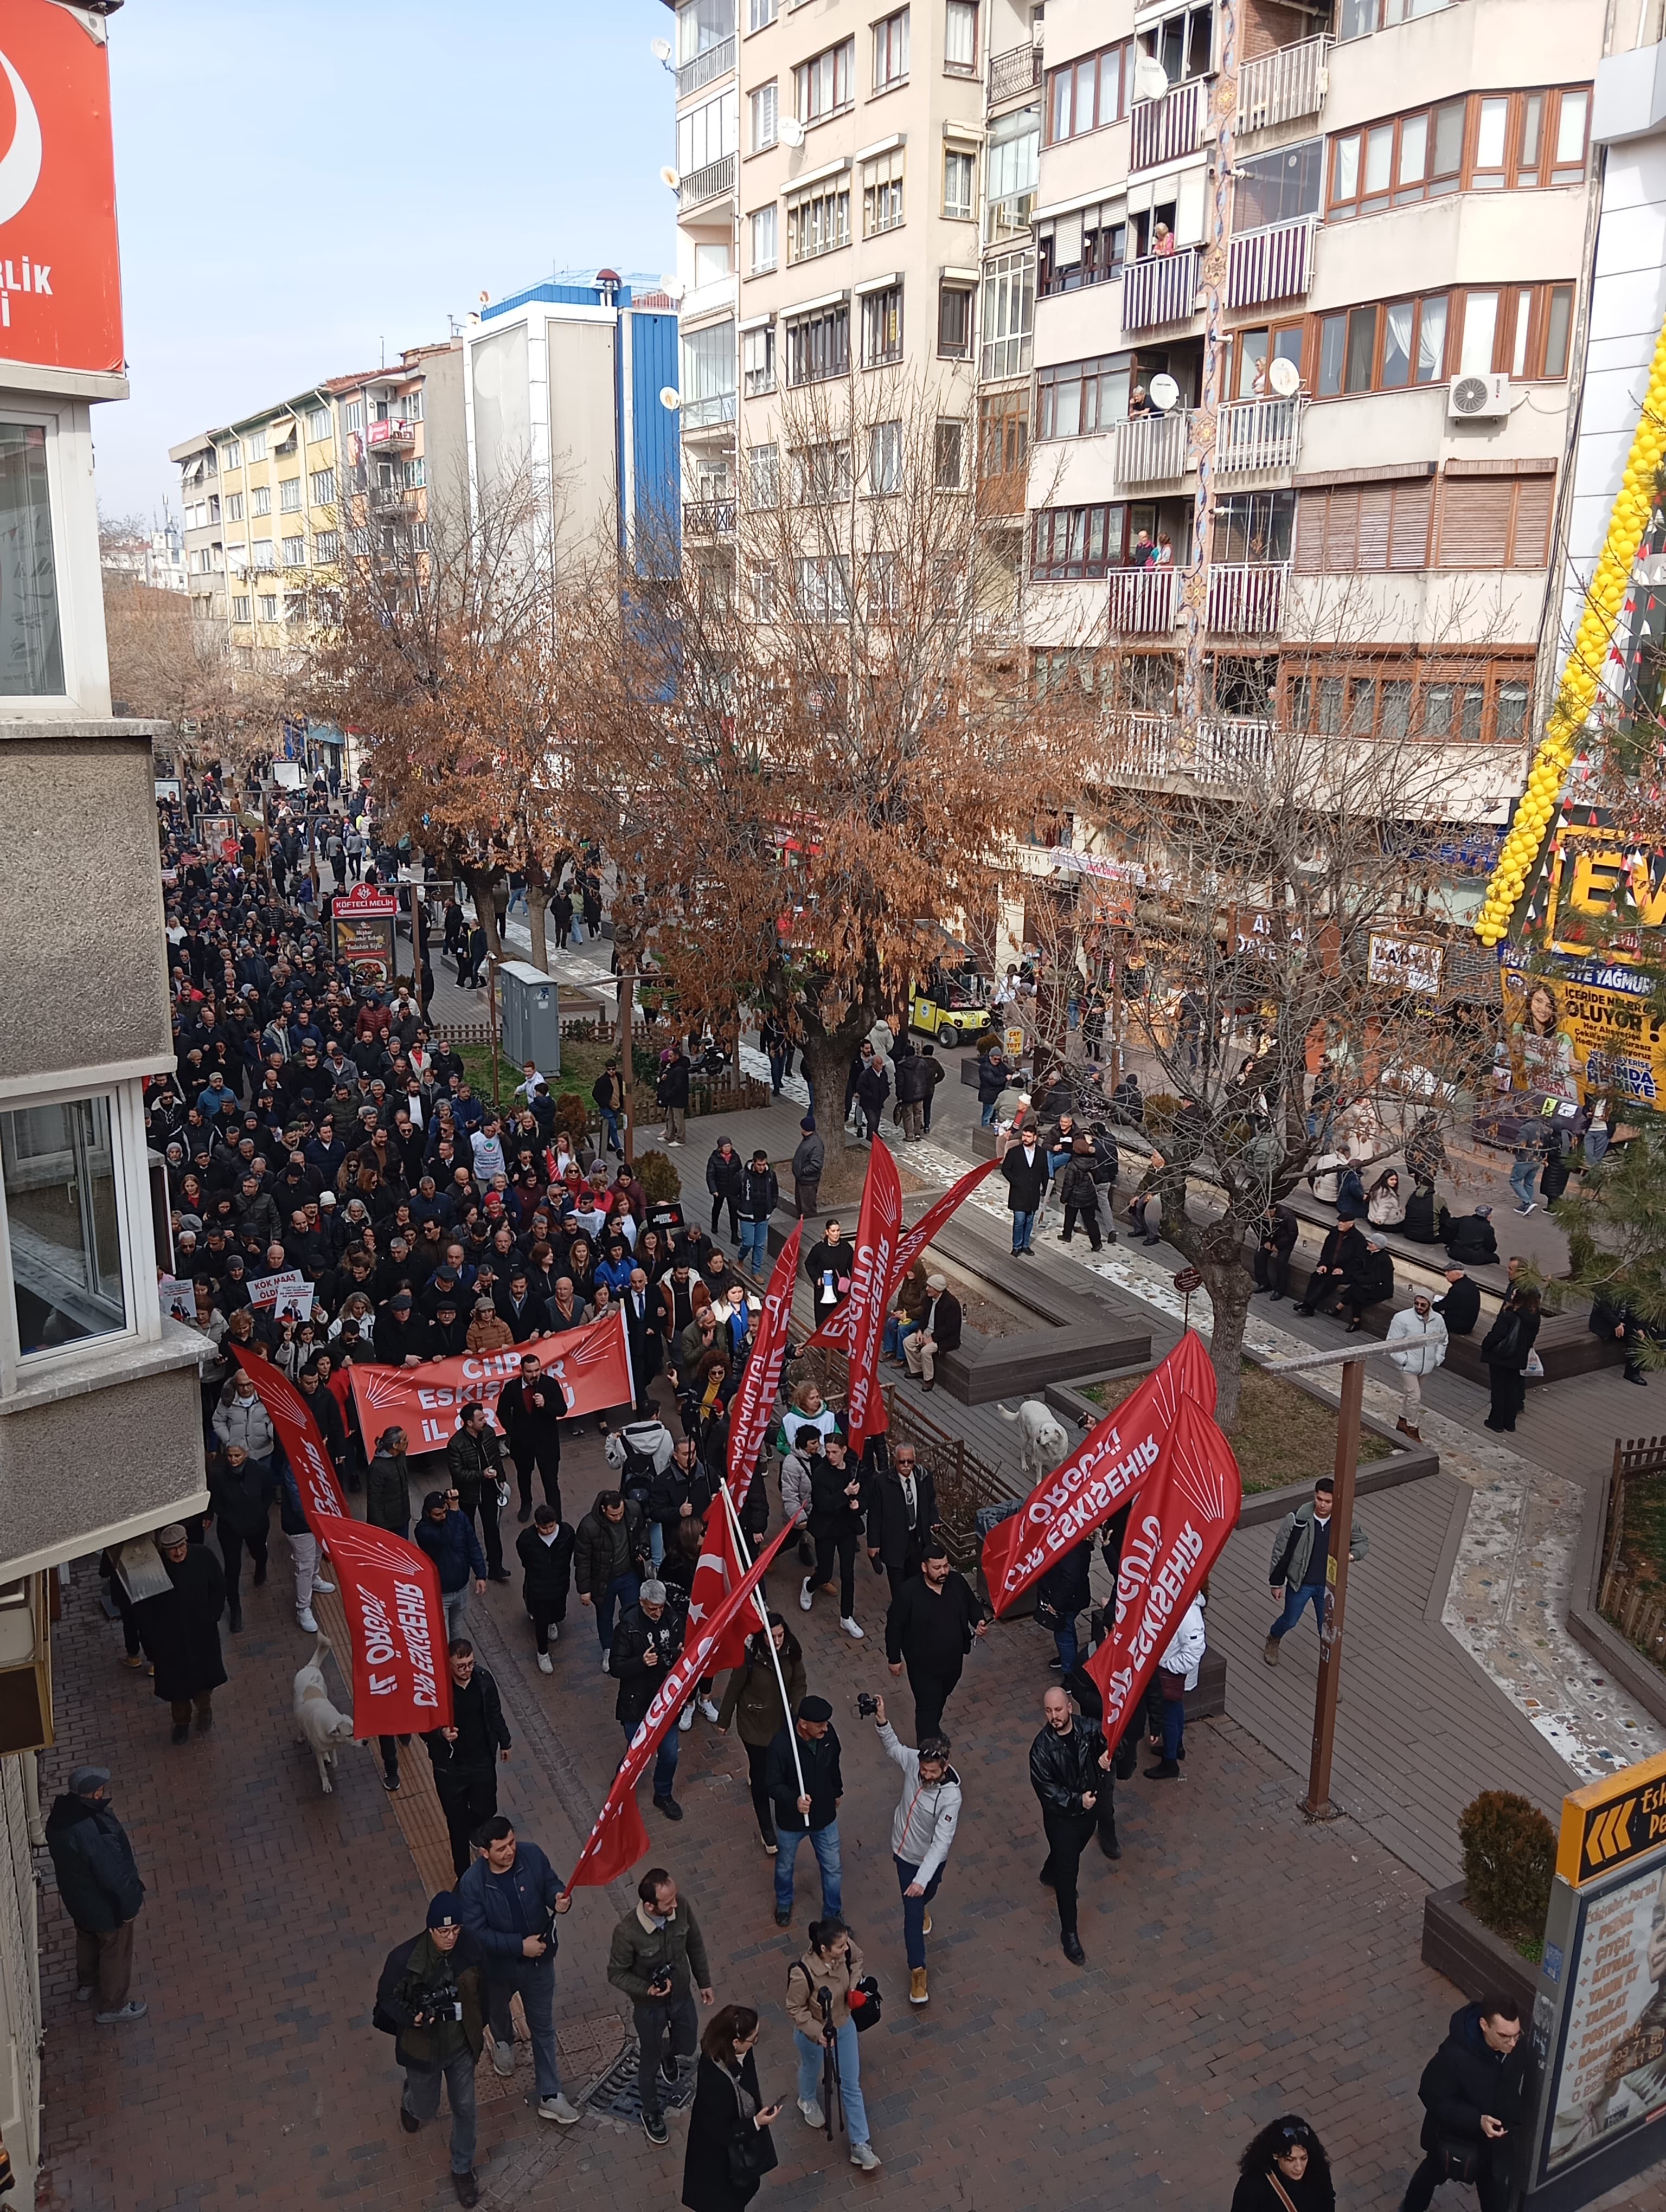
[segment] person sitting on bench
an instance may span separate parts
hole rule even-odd
[[[1365,1256],[1365,1240],[1355,1226],[1352,1215],[1340,1215],[1335,1228],[1327,1235],[1317,1261],[1310,1277],[1306,1295],[1295,1311],[1310,1316],[1322,1300],[1328,1310],[1334,1301],[1344,1292],[1346,1279],[1356,1273]]]
[[[1359,1333],[1363,1325],[1364,1310],[1393,1297],[1393,1257],[1388,1249],[1373,1239],[1366,1239],[1357,1263],[1345,1277],[1337,1310],[1345,1304],[1352,1311],[1347,1334]]]

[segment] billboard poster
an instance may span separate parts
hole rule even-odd
[[[1666,2114],[1666,1864],[1657,1851],[1641,1867],[1624,1869],[1611,1885],[1581,1897],[1569,1967],[1569,1985],[1549,2100],[1551,2121],[1541,2165],[1547,2180],[1586,2156],[1626,2138]]]
[[[1514,1089],[1573,1106],[1600,1098],[1654,1109],[1666,1093],[1666,1024],[1651,1007],[1653,988],[1647,971],[1602,960],[1563,961],[1547,973],[1533,972],[1521,951],[1507,945],[1499,948],[1504,1033]]]
[[[335,957],[351,969],[355,981],[380,990],[392,983],[395,971],[395,930],[398,905],[398,897],[362,883],[345,896],[334,898],[331,907]]]
[[[1408,938],[1389,933],[1372,933],[1369,941],[1367,974],[1371,983],[1437,997],[1442,993],[1444,946],[1440,941]]]

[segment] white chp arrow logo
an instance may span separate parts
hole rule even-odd
[[[3,70],[15,105],[15,125],[11,145],[0,162],[0,227],[10,222],[28,204],[39,180],[42,159],[42,138],[38,114],[27,87],[8,56],[0,52],[0,69]]]

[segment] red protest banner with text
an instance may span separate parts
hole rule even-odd
[[[981,1559],[985,1581],[997,1616],[1010,1609],[1024,1591],[1076,1545],[1109,1520],[1146,1480],[1158,1458],[1182,1400],[1189,1398],[1211,1414],[1215,1402],[1215,1377],[1207,1351],[1196,1332],[1189,1330],[1168,1357],[1088,1435],[1069,1458],[1037,1485],[1019,1512],[994,1526],[985,1540]]]
[[[798,1267],[802,1230],[802,1222],[795,1224],[780,1252],[765,1294],[762,1317],[755,1334],[753,1348],[731,1409],[727,1468],[737,1511],[745,1502],[775,1408],[789,1332],[791,1303]]]
[[[436,1568],[426,1553],[392,1532],[352,1519],[324,1517],[314,1528],[336,1566],[350,1638],[355,1736],[415,1734],[451,1723],[453,1715],[447,1629]]]
[[[945,1192],[899,1239],[886,1294],[888,1308],[913,1262],[926,1250],[950,1218],[997,1165],[993,1158],[968,1171]],[[851,1305],[848,1298],[806,1340],[806,1348],[818,1346],[848,1350],[851,1325]]]
[[[332,1462],[313,1414],[299,1390],[268,1361],[244,1352],[235,1345],[231,1347],[240,1366],[249,1376],[273,1425],[294,1476],[301,1509],[313,1534],[325,1540],[319,1523],[322,1518],[350,1518]]]
[[[562,1389],[567,1416],[596,1416],[611,1407],[634,1404],[635,1395],[623,1309],[577,1329],[538,1337],[501,1352],[468,1355],[402,1368],[354,1361],[350,1378],[363,1435],[368,1438],[397,1424],[406,1428],[411,1457],[443,1449],[455,1432],[459,1410],[468,1403],[483,1403],[496,1425],[496,1407],[503,1386],[519,1376],[521,1356],[534,1350],[543,1363],[544,1376]]]
[[[1243,1499],[1240,1472],[1228,1441],[1203,1407],[1189,1396],[1181,1397],[1158,1470],[1146,1482],[1124,1540],[1117,1577],[1114,1626],[1085,1665],[1104,1698],[1104,1729],[1108,1744],[1117,1743],[1164,1651],[1236,1524]]]
[[[851,1315],[848,1355],[847,1437],[853,1456],[860,1456],[867,1437],[885,1431],[888,1419],[878,1378],[878,1361],[902,1218],[902,1192],[896,1162],[887,1147],[877,1139],[872,1144],[854,1251],[848,1306]]]
[[[637,1782],[701,1678],[723,1663],[716,1657],[731,1623],[739,1616],[757,1616],[751,1600],[770,1562],[797,1524],[788,1522],[727,1595],[708,1623],[695,1624],[691,1613],[682,1655],[668,1671],[630,1741],[622,1765],[565,1887],[601,1886],[622,1875],[649,1850],[649,1839],[635,1801]]]

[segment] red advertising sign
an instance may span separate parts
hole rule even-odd
[[[802,1222],[795,1224],[778,1255],[764,1298],[763,1313],[740,1386],[731,1408],[727,1465],[729,1480],[737,1509],[745,1502],[775,1410],[789,1330],[791,1303],[797,1272],[802,1230]]]
[[[356,981],[380,990],[392,982],[397,965],[396,927],[398,907],[398,897],[361,883],[349,894],[331,900],[332,937],[336,957],[352,969]]]
[[[269,1361],[244,1352],[234,1344],[233,1353],[249,1376],[273,1425],[294,1476],[301,1508],[313,1534],[325,1542],[320,1522],[348,1518],[349,1512],[332,1462],[315,1420],[301,1392]]]
[[[915,1260],[926,1250],[950,1218],[997,1165],[994,1158],[969,1170],[933,1204],[913,1227],[902,1235],[897,1245],[885,1302],[889,1308]],[[851,1304],[848,1299],[807,1340],[807,1345],[848,1348],[851,1323]]]
[[[851,1310],[846,1431],[852,1455],[859,1457],[867,1436],[884,1431],[888,1422],[878,1376],[878,1360],[902,1218],[902,1193],[896,1162],[887,1147],[877,1139],[872,1144],[854,1251],[848,1305]]]
[[[1195,1331],[1188,1331],[1168,1357],[1089,1434],[1071,1457],[1035,1486],[1021,1510],[993,1528],[984,1544],[981,1564],[996,1615],[1007,1611],[1022,1594],[1065,1554],[1111,1517],[1146,1480],[1158,1461],[1183,1399],[1190,1399],[1211,1414],[1215,1402],[1215,1378],[1207,1353]]]
[[[1180,1397],[1157,1473],[1147,1480],[1123,1543],[1116,1584],[1115,1626],[1087,1662],[1087,1670],[1104,1697],[1104,1727],[1107,1742],[1116,1743],[1186,1611],[1236,1524],[1243,1498],[1239,1469],[1226,1438],[1203,1407],[1189,1396]]]
[[[496,1406],[504,1383],[519,1376],[521,1356],[535,1347],[543,1364],[544,1376],[560,1385],[568,1416],[599,1415],[611,1407],[634,1404],[635,1392],[623,1309],[615,1311],[581,1328],[539,1338],[502,1352],[465,1355],[404,1368],[355,1362],[350,1365],[350,1382],[363,1434],[370,1437],[397,1424],[407,1431],[411,1457],[445,1448],[456,1431],[459,1408],[472,1401],[484,1404],[496,1425]]]
[[[98,373],[120,373],[124,356],[106,21],[48,0],[9,0],[0,15],[0,360]]]
[[[314,1525],[337,1569],[350,1635],[356,1735],[409,1735],[452,1723],[452,1696],[446,1624],[436,1568],[426,1553],[391,1531],[345,1517]]]

